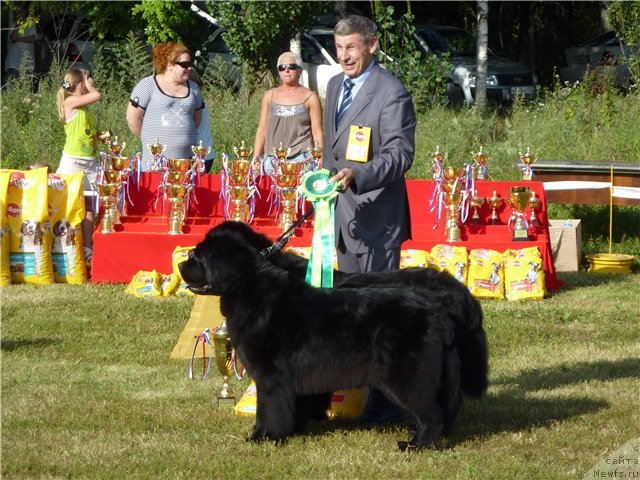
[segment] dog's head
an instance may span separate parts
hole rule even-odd
[[[75,231],[67,219],[61,219],[54,224],[53,231],[54,236],[62,239],[66,239],[68,244],[72,244]]]
[[[256,246],[253,242],[260,241],[260,235],[255,233],[247,225],[237,222],[225,222],[209,231],[204,240],[193,249],[189,251],[189,258],[178,265],[182,277],[194,293],[202,295],[220,295],[227,291],[234,290],[240,281],[253,273],[261,260]]]
[[[530,260],[529,264],[531,268],[531,270],[538,270],[536,269],[540,266],[539,265],[537,262],[531,261]]]
[[[23,237],[30,237],[34,245],[42,243],[42,233],[39,220],[34,219],[27,219],[22,223],[21,230]]]
[[[498,272],[501,268],[501,264],[499,263],[494,262],[493,264],[492,262],[492,264],[494,268],[494,272]]]

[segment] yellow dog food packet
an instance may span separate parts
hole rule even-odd
[[[496,298],[500,299],[504,298],[504,284],[502,258],[502,254],[494,250],[488,249],[473,249],[469,255],[469,270],[467,284],[470,291],[476,298]]]
[[[162,296],[161,283],[160,275],[154,269],[150,272],[141,270],[136,273],[124,292],[140,298],[143,297],[158,297]]]
[[[9,183],[12,171],[10,170],[0,170],[0,252],[0,286],[5,286],[9,284],[11,280],[10,267],[10,232],[7,214],[7,199]]]
[[[429,256],[427,252],[423,250],[411,249],[401,250],[400,268],[419,267],[429,267]]]
[[[466,248],[461,246],[454,246],[446,244],[438,244],[431,249],[429,259],[430,265],[440,271],[446,271],[453,276],[463,284],[465,284],[467,279],[468,265],[468,254]]]
[[[187,285],[182,278],[179,269],[179,264],[188,259],[189,251],[195,247],[193,246],[184,247],[180,246],[177,246],[172,253],[172,266],[173,270],[170,281],[171,294],[178,296],[190,296],[195,294],[189,290]]]
[[[11,282],[41,285],[53,283],[54,279],[51,254],[51,236],[48,205],[47,167],[26,171],[15,171],[11,173],[7,197],[7,214],[10,231],[10,262]]]
[[[507,250],[503,255],[504,263],[505,285],[505,294],[507,299],[511,301],[527,299],[543,299],[546,295],[545,277],[542,265],[542,257],[537,247],[530,247],[528,248]]]
[[[48,195],[51,219],[53,238],[52,257],[55,281],[58,283],[81,284],[86,280],[86,266],[84,256],[81,223],[85,217],[85,209],[83,189],[83,172],[72,174],[48,174]]]

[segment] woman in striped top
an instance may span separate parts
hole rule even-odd
[[[127,122],[132,133],[142,140],[142,171],[153,170],[153,157],[146,145],[154,144],[156,139],[167,148],[163,154],[168,158],[190,158],[192,154],[191,146],[196,144],[197,128],[200,122],[204,103],[201,93],[197,85],[189,79],[189,72],[192,68],[191,55],[186,46],[170,42],[156,45],[153,51],[153,63],[156,74],[142,79],[133,90],[126,114]]]

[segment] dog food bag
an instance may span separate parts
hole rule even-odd
[[[162,294],[164,297],[168,296],[172,296],[175,292],[180,282],[180,277],[172,273],[173,274],[165,275],[160,274],[161,279],[160,286]]]
[[[58,283],[81,284],[85,282],[87,273],[84,255],[81,223],[85,217],[85,209],[83,189],[83,172],[72,174],[48,174],[48,200],[51,218],[53,238],[52,257],[55,281]]]
[[[125,292],[139,298],[144,297],[158,297],[162,296],[161,283],[160,275],[154,270],[150,272],[141,270],[136,273],[126,289]]]
[[[429,259],[430,265],[434,268],[440,271],[446,271],[452,275],[464,285],[467,279],[468,265],[468,255],[465,247],[457,246],[453,246],[446,244],[438,244],[431,249]]]
[[[244,395],[240,399],[233,409],[237,415],[246,416],[255,416],[257,409],[257,389],[254,381],[252,380]]]
[[[9,284],[11,280],[10,265],[10,232],[7,213],[7,199],[9,183],[12,171],[10,170],[0,170],[0,238],[1,242],[0,249],[0,286],[5,286]]]
[[[542,257],[537,247],[532,247],[528,248],[507,250],[503,255],[504,265],[505,287],[505,296],[509,301],[529,299],[543,299],[546,295],[545,277],[542,265]]]
[[[10,232],[10,260],[11,282],[41,285],[54,283],[51,250],[51,236],[48,206],[47,168],[39,168],[34,170],[24,171],[15,171],[11,173],[7,197],[7,214]]]
[[[428,258],[429,256],[427,252],[423,250],[411,249],[401,250],[400,268],[419,267],[428,267]]]
[[[469,255],[469,268],[467,284],[470,291],[476,298],[495,298],[500,299],[504,298],[504,281],[502,267],[502,253],[489,249],[473,249]]]
[[[194,246],[183,247],[181,246],[177,246],[172,253],[172,265],[173,271],[171,276],[175,277],[171,280],[176,284],[172,291],[172,294],[178,296],[190,296],[195,294],[189,290],[187,285],[182,278],[179,269],[179,264],[188,259],[189,250],[193,250]]]
[[[333,419],[337,417],[348,418],[354,418],[358,417],[362,414],[364,406],[364,387],[354,389],[337,391],[333,392],[331,400],[331,406],[328,412],[327,411],[329,418]]]

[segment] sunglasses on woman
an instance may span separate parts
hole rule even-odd
[[[184,69],[187,69],[192,67],[192,62],[190,61],[177,61],[173,63],[180,66]]]
[[[300,68],[297,64],[293,63],[289,63],[291,64],[282,64],[278,65],[278,71],[282,72],[286,70],[287,69],[292,70],[296,70]]]

